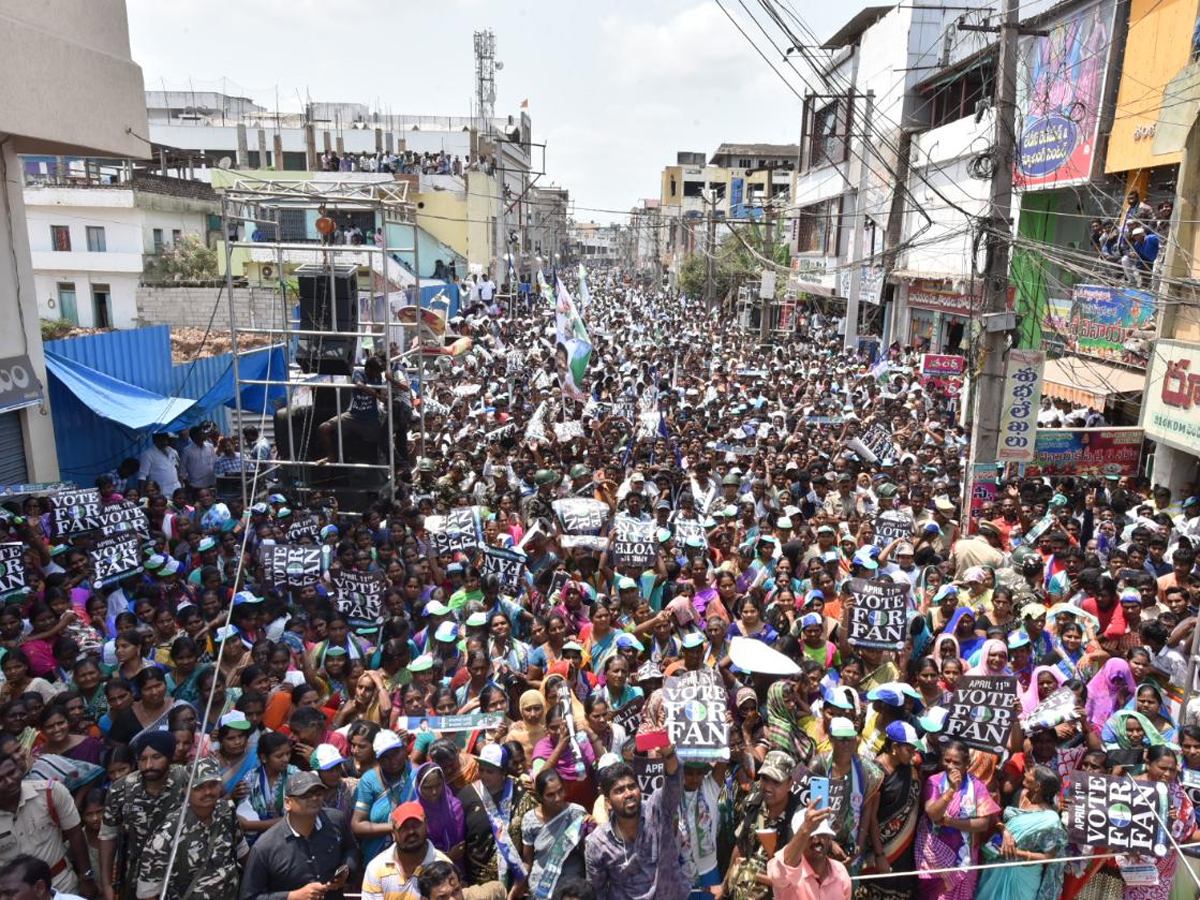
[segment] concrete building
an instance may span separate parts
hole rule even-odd
[[[220,235],[218,197],[208,184],[131,172],[130,166],[98,164],[86,167],[86,174],[75,176],[67,172],[42,173],[43,163],[25,156],[25,205],[39,316],[48,319],[65,319],[82,327],[129,328],[138,325],[137,289],[146,271],[153,272],[163,253],[190,236],[212,246]]]
[[[616,224],[604,225],[594,222],[577,222],[570,225],[569,230],[570,257],[567,261],[572,264],[578,261],[590,269],[612,267],[622,263],[623,228]]]
[[[657,283],[662,273],[662,245],[663,221],[660,214],[661,208],[659,199],[642,199],[630,212],[629,226],[631,253],[631,268],[635,274],[650,278]]]
[[[17,0],[0,0],[0,80],[9,85],[36,85],[36,90],[9,90],[0,106],[0,216],[13,226],[0,233],[0,315],[8,326],[0,331],[0,366],[17,389],[0,393],[0,484],[57,480],[59,470],[49,409],[45,407],[46,371],[38,315],[39,294],[31,262],[20,155],[140,158],[148,155],[142,74],[131,58],[126,10],[123,0],[56,0],[50,16],[45,6]]]
[[[535,185],[528,192],[521,204],[525,238],[521,272],[523,276],[541,266],[550,266],[555,253],[564,258],[569,246],[568,224],[570,215],[570,192],[565,188],[552,185],[544,187]]]

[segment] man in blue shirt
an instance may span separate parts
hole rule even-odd
[[[1131,246],[1122,259],[1122,265],[1127,281],[1135,287],[1141,286],[1142,272],[1148,272],[1152,269],[1159,252],[1160,242],[1159,236],[1141,227],[1135,227],[1131,233]]]

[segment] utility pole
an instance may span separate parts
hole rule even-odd
[[[715,309],[714,297],[715,287],[715,237],[716,225],[715,221],[716,203],[715,192],[709,202],[709,209],[706,232],[706,242],[707,270],[706,302],[707,308],[710,313]]]
[[[763,239],[763,256],[771,261],[767,266],[767,271],[774,275],[773,262],[774,258],[775,210],[772,201],[773,166],[768,165],[766,172],[765,203],[765,229]],[[770,339],[770,324],[773,300],[771,291],[760,295],[761,316],[760,325],[760,343],[768,343]],[[770,285],[774,285],[774,278],[765,279]]]
[[[858,343],[859,298],[864,255],[864,242],[866,227],[865,204],[868,169],[866,162],[869,152],[870,128],[873,110],[874,92],[870,90],[866,93],[862,133],[860,137],[859,175],[855,207],[853,235],[850,256],[850,283],[846,305],[844,349],[856,351]],[[847,135],[847,140],[852,139],[852,135]]]
[[[1011,234],[1011,203],[1012,199],[1016,92],[1016,62],[1019,22],[1018,0],[1005,0],[1004,15],[999,27],[999,77],[995,111],[994,152],[995,165],[992,179],[989,214],[982,224],[988,229],[986,242],[987,256],[984,290],[984,315],[1002,313],[1007,309],[1009,253]],[[1008,338],[1007,331],[984,329],[982,358],[975,381],[975,415],[970,460],[973,465],[996,463],[1005,369],[1005,354]]]

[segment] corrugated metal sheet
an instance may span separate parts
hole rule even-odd
[[[171,393],[173,386],[173,368],[170,345],[170,330],[168,326],[153,326],[139,329],[110,331],[94,335],[69,338],[47,342],[45,349],[124,381],[163,394]]]
[[[198,399],[226,375],[232,364],[229,353],[177,365],[172,364],[169,326],[154,326],[46,342],[46,349],[127,382],[161,394]],[[113,470],[127,457],[136,457],[151,444],[149,434],[133,435],[113,423],[98,417],[52,376],[49,380],[49,393],[62,478],[89,486],[97,475]],[[232,419],[232,411],[222,406],[212,410],[209,416],[226,432]]]

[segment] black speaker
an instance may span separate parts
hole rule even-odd
[[[299,335],[297,341],[297,362],[304,373],[330,375],[351,375],[353,368],[358,338],[352,335],[340,335],[339,332],[353,332],[358,330],[358,304],[357,267],[350,265],[335,265],[331,266],[305,265],[296,269],[300,311],[300,330],[328,332],[320,335]]]

